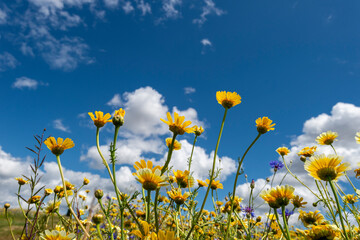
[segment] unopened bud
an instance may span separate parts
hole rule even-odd
[[[300,159],[303,163],[304,162],[306,161],[306,157],[305,156],[301,156]]]
[[[317,207],[317,202],[315,202],[311,205],[313,205],[313,207]]]
[[[267,184],[268,183],[270,182],[270,178],[268,176],[266,179]]]
[[[88,185],[90,181],[88,181],[90,180],[84,177],[83,184],[84,185]]]
[[[104,194],[102,190],[101,189],[97,189],[94,194],[97,199],[101,199],[102,198]]]
[[[115,126],[119,127],[123,125],[124,123],[124,117],[120,115],[114,115],[113,119],[112,117],[112,122]]]
[[[246,179],[248,178],[247,174],[244,175]]]
[[[92,218],[92,220],[96,225],[102,223],[103,222],[103,218],[104,218],[102,214],[95,214]]]
[[[4,208],[6,209],[10,208],[10,204],[9,203],[5,203],[7,204],[4,204]]]
[[[253,190],[255,187],[255,182],[253,178],[250,185],[250,186]]]
[[[256,222],[261,222],[261,216],[259,216],[256,218]]]

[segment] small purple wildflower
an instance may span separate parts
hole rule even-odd
[[[248,215],[250,215],[253,219],[255,217],[254,210],[252,207],[248,206],[247,205],[244,209],[243,207],[243,211],[245,216]]]
[[[273,161],[272,161],[269,163],[271,168],[275,169],[273,170],[276,171],[282,169],[284,166],[285,165],[281,162],[277,160]]]
[[[290,211],[289,209],[285,209],[285,217],[288,218],[295,213],[293,212],[295,211]],[[279,214],[282,214],[282,210],[280,209],[277,210]]]

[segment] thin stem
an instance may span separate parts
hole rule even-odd
[[[114,240],[113,233],[113,229],[111,221],[108,215],[108,213],[105,209],[101,200],[102,199],[98,199],[98,202],[107,220],[109,226],[108,229],[109,233],[110,231],[111,239]]]
[[[8,223],[12,238],[14,239],[12,240],[16,240],[16,238],[14,236],[11,226],[11,222],[8,215],[8,208],[5,207],[5,215]]]
[[[60,157],[58,154],[56,157],[60,173],[60,174],[62,181],[64,193],[64,196],[69,209],[71,213],[75,219],[78,224],[84,232],[87,238],[90,238],[90,236],[83,225],[82,224],[73,210],[70,203],[68,199],[66,186],[64,176],[62,169],[60,158]]]
[[[101,235],[100,226],[99,228],[100,224],[96,224],[96,227],[98,235],[101,240],[103,240],[102,233]]]
[[[99,138],[99,132],[100,128],[98,127],[97,126],[96,137],[96,143],[97,149],[99,154],[102,159],[103,163],[107,169],[111,180],[114,184],[113,174],[112,176],[112,174],[109,166],[100,149]]]
[[[332,180],[329,179],[329,182],[335,198],[338,210],[339,216],[343,230],[343,235],[344,233],[345,239],[349,240],[347,239],[349,239],[347,235],[345,225],[342,217],[341,208],[337,194],[337,192],[336,191],[333,183]]]
[[[285,211],[285,206],[283,206],[281,207],[282,211],[282,215],[285,228],[287,236],[288,239],[292,239],[290,238],[290,234],[287,221]]]
[[[215,150],[214,155],[213,163],[211,173],[207,190],[203,201],[200,210],[196,216],[195,221],[193,221],[191,228],[188,233],[185,240],[189,239],[190,236],[195,226],[194,222],[195,223],[197,223],[202,213],[202,211],[204,207],[211,187],[211,182],[212,184],[215,169],[216,159],[217,154],[219,146],[222,133],[226,117],[228,109],[229,108],[225,108],[225,110],[218,138]]]
[[[146,220],[150,225],[150,211],[151,195],[151,190],[147,190],[147,211],[146,216]]]
[[[284,230],[280,223],[280,220],[276,209],[274,209],[274,211],[278,225],[284,237],[289,240],[287,237],[287,235]]]

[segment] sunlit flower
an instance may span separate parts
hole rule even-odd
[[[176,140],[174,141],[173,150],[180,150],[181,148],[181,143],[178,141]],[[166,138],[166,144],[169,149],[170,147],[172,142],[172,138]]]
[[[215,202],[218,207],[222,206],[223,204],[223,202],[219,201],[217,201]]]
[[[154,172],[150,169],[146,168],[142,169],[140,169],[136,171],[137,172],[132,174],[136,177],[136,180],[140,182],[145,190],[156,190],[156,189],[167,185],[166,181],[168,180],[166,178],[163,174],[161,177],[161,171],[158,169],[157,168]]]
[[[320,154],[322,155],[318,155],[311,157],[309,161],[306,161],[304,167],[306,171],[308,171],[309,175],[313,177],[318,180],[322,180],[327,181],[334,180],[336,181],[340,176],[344,175],[346,171],[350,169],[349,164],[350,163],[341,163],[341,162],[343,158],[337,155],[330,155],[326,156],[325,154]]]
[[[344,196],[343,197],[343,201],[350,204],[354,204],[354,203],[358,202],[358,196],[354,196],[354,194],[348,194]]]
[[[113,124],[118,127],[122,126],[124,123],[125,109],[124,111],[121,107],[119,110],[116,110],[112,119]]]
[[[42,233],[40,236],[41,239],[46,240],[72,240],[77,236],[73,233],[68,234],[64,231],[59,231],[55,230],[49,231],[50,230],[45,230],[45,233]]]
[[[24,178],[15,178],[15,180],[17,180],[19,185],[23,185],[28,183],[30,181],[26,180],[22,179]]]
[[[174,231],[170,231],[166,230],[168,231],[159,230],[157,238],[159,240],[176,240],[180,239],[175,237],[175,233]]]
[[[88,185],[90,182],[90,180],[85,177],[84,176],[83,185]]]
[[[75,187],[76,186],[67,181],[65,181],[65,185],[67,190],[73,190]]]
[[[284,166],[284,165],[281,161],[275,160],[276,161],[271,161],[269,164],[271,168],[273,168],[275,172],[278,170],[282,169]]]
[[[200,187],[206,187],[209,185],[203,181],[199,180],[197,180],[199,188]]]
[[[235,196],[233,202],[233,210],[241,210],[240,208],[240,204],[242,201],[244,199],[237,196]],[[226,202],[224,207],[223,212],[230,212],[231,206],[231,200],[230,200]]]
[[[299,209],[299,212],[300,214],[298,219],[301,220],[305,227],[308,227],[314,225],[320,225],[325,219],[323,215],[317,210],[314,212],[309,211],[308,213]]]
[[[321,133],[316,139],[316,142],[321,145],[330,145],[335,141],[338,136],[339,135],[335,132],[329,131]]]
[[[183,204],[190,195],[190,193],[188,192],[184,192],[186,193],[182,194],[181,189],[177,188],[176,189],[172,189],[172,190],[167,192],[169,196],[172,200],[174,200],[175,203],[179,205]]]
[[[214,179],[211,183],[211,189],[215,190],[218,189],[223,189],[223,184],[220,183],[220,180],[216,181]],[[210,182],[210,180],[208,179],[206,179],[206,183],[209,184]]]
[[[107,123],[113,121],[108,119],[112,118],[111,117],[111,114],[107,113],[104,115],[105,114],[101,111],[95,111],[95,115],[91,112],[88,113],[92,120],[93,120],[94,124],[97,128],[101,128],[102,127]]]
[[[317,148],[317,146],[312,146],[314,147],[306,147],[304,148],[299,152],[298,153],[299,156],[310,157],[314,154]]]
[[[49,149],[50,149],[53,154],[57,156],[61,155],[64,151],[64,150],[69,149],[75,146],[72,140],[68,138],[67,137],[64,141],[63,138],[58,137],[57,142],[54,137],[48,137],[44,142]]]
[[[180,188],[184,188],[193,187],[194,185],[194,178],[191,176],[189,171],[187,170],[184,171],[184,172],[180,170],[174,171],[173,169],[174,177],[175,175],[175,180],[178,185]],[[190,187],[189,185],[190,182]]]
[[[141,158],[140,162],[135,162],[135,164],[133,165],[136,170],[147,168],[151,170],[153,171],[151,172],[155,172],[156,168],[157,169],[161,170],[161,166],[153,166],[153,165],[152,161],[148,160],[150,161],[146,161],[142,159]]]
[[[44,191],[45,195],[49,195],[53,193],[53,190],[51,189],[45,189]]]
[[[196,124],[194,127],[193,125],[194,132],[196,136],[200,136],[204,131],[203,127],[200,126],[199,128]]]
[[[241,103],[241,99],[240,95],[235,92],[218,91],[216,94],[216,98],[219,104],[220,104],[225,108],[230,108],[237,105]]]
[[[264,118],[259,118],[256,120],[256,124],[257,130],[260,134],[263,134],[271,130],[274,130],[273,126],[275,126],[275,122],[273,125],[272,122],[274,122],[267,117],[262,117]]]
[[[286,147],[278,147],[280,148],[276,149],[276,152],[280,154],[282,156],[284,156],[288,154],[289,152],[290,154],[290,150]]]
[[[130,234],[136,235],[138,237],[143,240],[157,240],[157,236],[156,233],[151,233],[150,230],[150,226],[146,221],[142,221],[140,220],[141,225],[144,231],[144,235],[142,234],[140,230],[133,230]]]
[[[44,210],[46,211],[44,212],[48,214],[56,212],[58,210],[61,203],[61,201],[57,201],[55,202],[51,200],[51,201],[48,202]]]
[[[356,141],[359,145],[360,143],[360,131],[356,133],[355,138]]]
[[[303,197],[298,196],[300,195],[295,195],[293,199],[292,198],[292,203],[295,209],[296,208],[303,208],[307,203],[308,202],[303,202]]]
[[[360,168],[356,169],[355,168],[354,173],[357,175],[355,177],[358,179],[360,179]]]
[[[36,196],[32,196],[32,197],[28,199],[28,203],[31,204],[39,202],[41,198],[41,196],[35,195]]]
[[[292,186],[286,185],[284,186],[278,186],[275,188],[270,188],[272,189],[262,191],[260,195],[269,205],[272,208],[277,208],[288,205],[289,201],[294,197],[294,190],[295,190]]]
[[[170,112],[168,112],[167,115],[168,121],[161,119],[160,120],[169,125],[169,130],[175,134],[183,135],[186,131],[186,133],[191,133],[195,130],[191,127],[187,127],[191,124],[191,121],[185,121],[184,123],[185,117],[183,116],[179,116],[178,113],[174,112],[174,122],[171,116]]]
[[[340,231],[336,226],[332,225],[320,225],[318,226],[313,226],[310,230],[307,236],[307,239],[312,240],[319,240],[323,239],[330,240],[337,239],[341,236],[341,232]]]

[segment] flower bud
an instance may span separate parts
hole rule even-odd
[[[119,127],[123,125],[124,123],[124,117],[120,115],[114,115],[114,117],[112,119],[112,123],[117,127]]]
[[[315,202],[311,205],[313,205],[313,207],[317,207],[317,202]]]
[[[84,177],[83,184],[84,185],[88,185],[90,181],[88,181],[90,180]]]
[[[92,218],[92,220],[96,225],[102,223],[103,222],[103,218],[104,218],[102,214],[95,214]]]
[[[256,218],[256,222],[261,222],[261,216],[259,216]]]
[[[255,182],[253,178],[250,184],[250,188],[254,189],[255,187]]]
[[[6,209],[10,208],[10,204],[9,203],[5,203],[7,204],[4,204],[4,208]]]
[[[270,182],[270,178],[268,176],[266,179],[267,184],[268,183]]]
[[[300,158],[301,161],[304,162],[306,161],[306,157],[302,155]]]
[[[94,194],[97,199],[101,199],[102,198],[104,194],[102,190],[101,189],[97,189]]]

